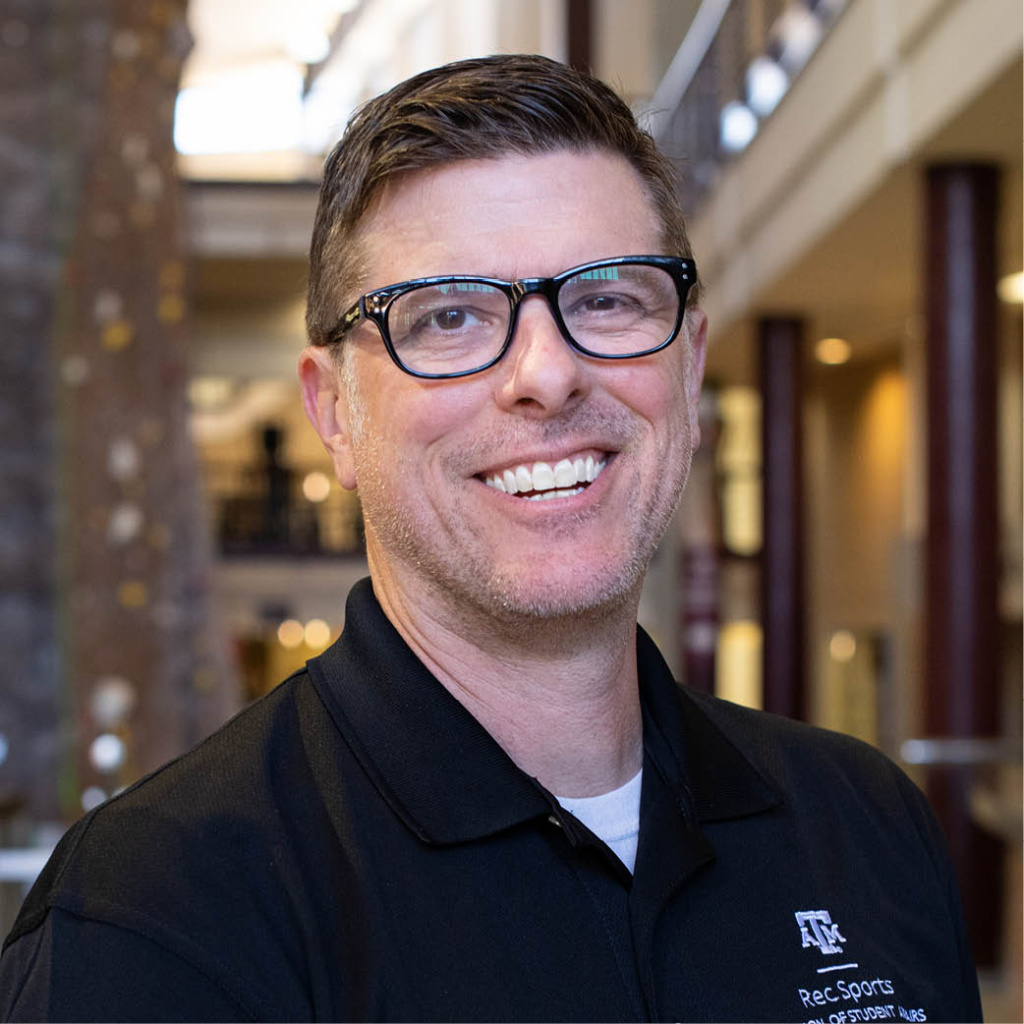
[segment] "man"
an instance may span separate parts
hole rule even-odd
[[[645,569],[678,501],[698,438],[696,414],[706,327],[696,303],[696,273],[666,164],[621,101],[602,84],[542,58],[509,56],[464,62],[419,75],[363,108],[328,161],[312,247],[308,347],[299,361],[305,406],[345,488],[360,488],[371,577],[350,593],[341,641],[192,752],[91,814],[69,833],[27,902],[3,958],[4,1012],[13,1019],[536,1020],[964,1020],[981,1016],[949,865],[923,798],[896,768],[863,744],[680,690],[635,617]]]

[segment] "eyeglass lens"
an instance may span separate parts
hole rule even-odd
[[[388,311],[388,328],[394,350],[404,365],[417,372],[432,374],[454,374],[484,366],[496,358],[505,342],[512,308],[509,298],[495,286],[480,282],[447,282],[420,286],[395,298]],[[558,293],[558,309],[567,331],[577,345],[597,355],[619,357],[644,354],[660,347],[670,337],[678,318],[679,296],[673,276],[661,267],[637,264],[618,264],[587,270],[564,280]]]

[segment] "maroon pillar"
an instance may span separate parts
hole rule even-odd
[[[941,737],[993,737],[999,733],[998,528],[996,469],[996,220],[999,177],[996,167],[955,164],[932,167],[927,171],[926,256],[928,479],[928,527],[926,553],[926,594],[925,721],[928,734]],[[977,769],[936,765],[929,771],[928,792],[949,838],[958,873],[976,959],[985,965],[995,962],[999,912],[1000,851],[998,842],[971,822],[969,800]]]
[[[806,718],[803,607],[803,577],[804,559],[802,495],[802,320],[791,317],[766,317],[759,324],[761,386],[763,409],[763,538],[761,590],[763,632],[763,705],[766,710],[796,718]]]
[[[719,431],[717,393],[709,387],[702,392],[699,405],[700,445],[694,455],[679,518],[681,544],[679,570],[682,603],[681,642],[683,680],[688,686],[710,694],[715,693],[716,651],[720,620],[720,581],[721,511],[718,500],[716,453]]]
[[[591,0],[566,0],[566,15],[568,64],[575,69],[586,72],[591,71],[591,47],[592,31],[591,27],[592,17]]]

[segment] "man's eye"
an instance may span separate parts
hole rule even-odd
[[[595,312],[615,311],[623,306],[623,300],[620,296],[610,295],[596,295],[588,298],[582,304],[582,308],[588,311]]]
[[[600,293],[580,297],[567,312],[572,317],[605,316],[613,315],[617,317],[626,316],[644,316],[643,304],[634,297],[626,294],[618,293]]]
[[[396,341],[401,340],[410,342],[414,340],[425,341],[433,336],[449,336],[457,334],[461,336],[474,336],[480,332],[489,329],[492,320],[482,311],[467,306],[449,306],[417,311],[417,315],[409,315],[403,319],[392,322],[392,334]]]
[[[438,311],[430,316],[430,325],[442,331],[456,330],[466,325],[468,318],[467,310],[455,308]]]

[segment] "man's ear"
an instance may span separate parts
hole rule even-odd
[[[699,418],[698,414],[701,389],[704,374],[707,342],[707,318],[703,311],[695,307],[686,312],[686,339],[688,347],[686,370],[686,398],[694,449],[698,448],[700,437]]]
[[[332,353],[323,347],[307,346],[299,357],[298,370],[305,413],[331,457],[337,478],[342,487],[349,490],[355,489],[356,482],[349,417],[348,398]]]

